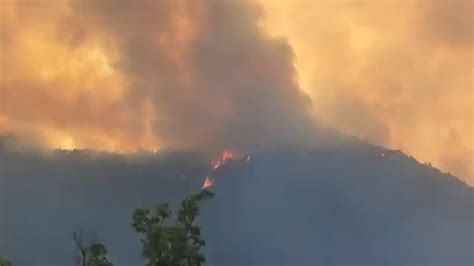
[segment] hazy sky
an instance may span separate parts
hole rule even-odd
[[[473,139],[473,64],[474,16],[473,1],[424,0],[420,1],[400,0],[390,1],[296,1],[262,0],[266,17],[262,24],[271,33],[285,37],[294,50],[296,57],[295,64],[299,75],[300,87],[311,96],[315,113],[323,121],[345,132],[388,147],[400,149],[413,155],[421,161],[431,162],[445,171],[449,171],[474,184]]]
[[[14,133],[22,146],[85,148],[127,152],[139,149],[189,149],[209,147],[219,149],[228,146],[245,149],[261,145],[304,143],[315,135],[315,123],[324,124],[371,142],[400,149],[474,184],[473,151],[473,38],[472,1],[286,1],[282,0],[234,1],[21,1],[3,0],[0,5],[0,60],[0,134]]]

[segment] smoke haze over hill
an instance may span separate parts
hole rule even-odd
[[[141,265],[139,242],[130,225],[132,210],[168,201],[175,205],[185,196],[200,190],[205,176],[214,170],[210,183],[218,194],[204,208],[201,219],[207,244],[205,252],[209,265],[319,265],[330,266],[376,265],[474,265],[474,198],[473,185],[472,20],[472,1],[456,0],[449,5],[444,1],[330,1],[238,0],[220,1],[192,0],[124,1],[60,0],[42,1],[0,0],[0,255],[12,260],[15,266],[62,266],[74,263],[73,231],[85,230],[106,244],[116,266]],[[210,160],[227,148],[252,157],[234,159],[210,171]]]
[[[82,148],[120,152],[164,150],[246,148],[260,146],[307,144],[321,139],[315,128],[324,124],[376,144],[402,150],[425,162],[429,162],[469,182],[473,183],[472,100],[472,0],[456,0],[449,5],[444,1],[362,1],[358,3],[335,1],[205,1],[201,0],[155,1],[87,1],[65,0],[39,1],[7,0],[0,3],[1,72],[0,79],[0,135],[15,134],[21,147]]]

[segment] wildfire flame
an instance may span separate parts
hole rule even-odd
[[[202,189],[207,189],[213,186],[214,185],[214,181],[213,181],[208,177],[206,177],[202,187]]]
[[[216,159],[211,162],[211,166],[212,166],[214,170],[216,170],[222,165],[236,158],[237,156],[236,152],[235,152],[231,150],[226,150],[221,156],[221,157]]]
[[[235,151],[229,150],[225,150],[220,157],[219,157],[211,162],[212,171],[210,175],[206,177],[203,184],[202,189],[207,189],[211,188],[214,184],[214,180],[216,173],[216,172],[221,166],[234,160],[239,158],[237,153]],[[245,158],[245,161],[248,162],[251,160],[251,155],[248,155],[244,157],[239,157],[243,159]]]

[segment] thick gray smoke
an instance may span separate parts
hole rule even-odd
[[[147,148],[145,138],[156,139],[158,149],[177,150],[190,149],[257,148],[271,145],[304,144],[314,137],[315,131],[308,110],[310,99],[299,88],[293,63],[294,57],[291,48],[284,39],[269,37],[259,25],[262,13],[257,4],[246,1],[186,1],[66,1],[65,6],[37,3],[16,6],[13,13],[30,19],[51,16],[53,22],[37,29],[45,28],[53,32],[52,37],[35,40],[49,47],[59,46],[66,50],[65,62],[58,69],[71,67],[70,72],[74,74],[69,80],[67,71],[52,80],[46,78],[15,81],[6,78],[2,87],[5,105],[0,111],[5,117],[5,127],[16,133],[20,133],[59,146],[69,137],[75,147],[100,148],[109,140],[118,140],[106,147]],[[35,106],[35,112],[26,112],[19,99],[30,92],[42,101],[27,98],[28,103]],[[84,74],[72,66],[86,64],[90,56],[94,73]],[[52,133],[57,131],[66,136],[61,139]],[[7,36],[13,36],[8,27],[4,27]],[[40,24],[45,23],[38,19],[30,22]],[[49,71],[48,66],[44,66],[43,72]],[[103,72],[102,76],[94,75]]]

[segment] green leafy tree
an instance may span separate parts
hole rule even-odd
[[[11,262],[1,257],[0,258],[0,266],[12,266]]]
[[[89,255],[87,259],[87,266],[113,266],[113,264],[107,260],[107,251],[104,245],[99,243],[94,243],[89,246],[88,251],[89,251]]]
[[[81,238],[78,234],[74,233],[73,236],[75,243],[78,248],[80,252],[80,264],[83,266],[114,266],[111,262],[108,261],[107,255],[107,251],[104,245],[100,243],[96,242],[89,245],[85,245],[82,243]]]
[[[199,203],[205,200],[213,197],[213,193],[207,190],[202,191],[185,199],[182,203],[175,220],[170,221],[171,211],[168,203],[164,203],[153,209],[138,209],[134,211],[132,219],[132,227],[139,233],[143,235],[142,239],[143,247],[142,253],[146,261],[146,266],[201,266],[206,260],[200,248],[206,244],[201,233],[201,228],[195,224],[196,219],[199,215]]]

